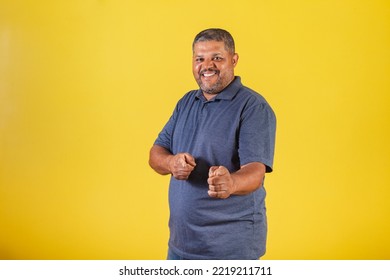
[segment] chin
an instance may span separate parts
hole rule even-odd
[[[214,85],[207,87],[203,85],[201,87],[202,91],[209,94],[217,94],[223,90],[225,88],[223,87],[219,84],[214,84]]]
[[[203,83],[200,83],[200,87],[203,92],[209,94],[216,94],[220,92],[223,88],[221,90],[221,85],[218,83],[213,84],[209,86],[207,86]]]
[[[211,95],[216,95],[220,92],[218,90],[218,92],[210,90],[202,90],[203,93]]]

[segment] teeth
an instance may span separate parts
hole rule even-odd
[[[215,72],[211,73],[203,73],[203,76],[207,77],[211,77],[211,76],[215,75]]]

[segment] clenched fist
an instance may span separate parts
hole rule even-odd
[[[174,177],[175,178],[179,180],[186,180],[194,169],[196,165],[194,157],[188,153],[179,153],[177,154],[172,156],[168,158],[168,167],[171,173]]]
[[[207,181],[209,185],[209,189],[208,193],[210,197],[225,199],[229,197],[233,193],[235,192],[235,185],[231,174],[226,167],[222,166],[212,166],[209,170],[209,177]]]

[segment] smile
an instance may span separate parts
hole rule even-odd
[[[212,71],[214,72],[205,72],[201,73],[201,76],[208,77],[209,77],[213,76],[217,74],[217,71]]]

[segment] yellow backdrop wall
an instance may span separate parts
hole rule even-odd
[[[390,253],[390,78],[390,1],[323,0],[227,1],[152,1],[70,0],[58,1],[0,0],[0,259],[165,259],[168,234],[167,177],[157,175],[148,166],[148,152],[156,136],[170,115],[177,100],[186,92],[197,87],[191,73],[191,42],[196,33],[208,27],[225,27],[235,37],[240,60],[236,71],[246,85],[262,93],[274,108],[278,118],[277,138],[274,173],[267,175],[269,230],[268,249],[265,259],[390,259]]]

